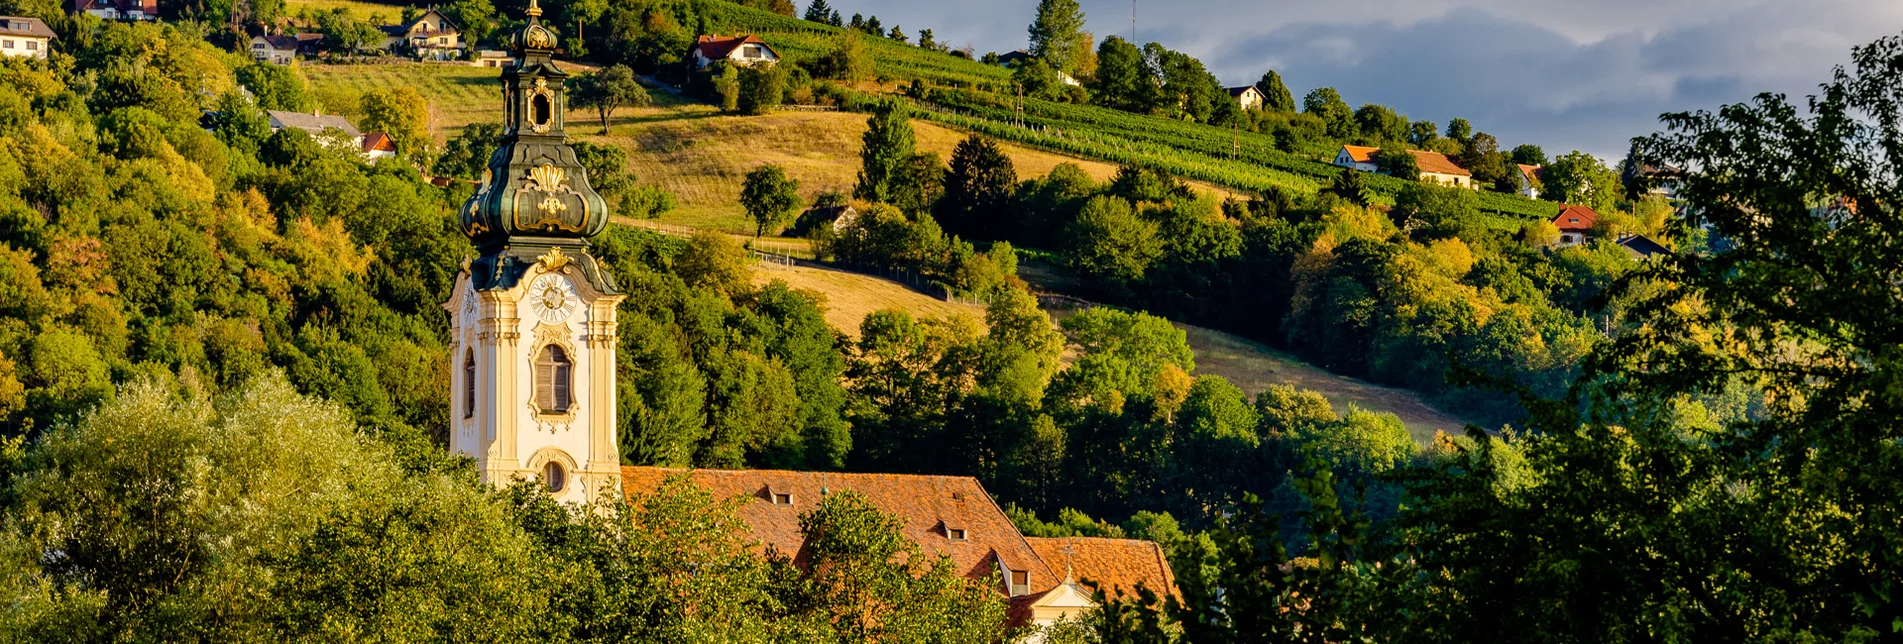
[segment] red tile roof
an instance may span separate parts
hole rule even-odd
[[[1343,149],[1347,151],[1352,161],[1359,163],[1374,163],[1376,154],[1379,152],[1379,148],[1375,147],[1349,145],[1344,145]]]
[[[1154,542],[1143,540],[1082,537],[1043,538],[1027,538],[1032,547],[1053,571],[1063,575],[1067,572],[1080,582],[1096,583],[1109,597],[1136,596],[1136,586],[1140,584],[1160,596],[1180,597],[1171,569],[1160,546]]]
[[[364,135],[362,143],[362,149],[365,152],[378,151],[385,151],[394,153],[396,148],[392,138],[385,132],[371,132]]]
[[[1576,205],[1567,205],[1552,221],[1559,230],[1565,232],[1588,232],[1592,230],[1596,222],[1598,215],[1595,211],[1588,207]]]
[[[1516,164],[1523,177],[1529,180],[1541,178],[1544,169],[1543,166],[1523,164]]]
[[[750,34],[745,36],[723,37],[715,35],[702,35],[698,37],[695,44],[690,49],[690,53],[695,49],[699,49],[702,55],[710,60],[722,60],[727,58],[732,52],[743,44],[754,43],[765,45],[770,51],[772,47],[756,36]]]
[[[809,557],[799,525],[799,515],[815,508],[826,494],[850,489],[864,496],[874,507],[903,521],[902,534],[920,544],[923,553],[949,556],[956,569],[971,579],[988,579],[998,572],[999,561],[1013,570],[1029,571],[1029,588],[1049,589],[1061,582],[977,481],[972,477],[760,470],[729,470],[623,467],[623,489],[632,495],[656,489],[668,476],[685,472],[693,482],[721,498],[752,497],[737,512],[751,527],[759,550],[770,547],[793,556],[795,563],[804,563]],[[965,540],[956,542],[947,536],[947,530],[965,530]],[[776,504],[775,497],[786,494],[787,504]]]
[[[1431,173],[1436,174],[1462,176],[1471,176],[1471,172],[1461,167],[1444,154],[1433,152],[1414,150],[1408,151],[1415,156],[1417,166],[1422,174]]]

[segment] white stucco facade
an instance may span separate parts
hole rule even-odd
[[[514,287],[506,290],[476,291],[467,268],[458,275],[455,294],[445,306],[452,316],[451,400],[452,424],[450,450],[473,457],[484,482],[505,486],[517,479],[542,480],[551,462],[557,464],[564,480],[550,494],[566,503],[592,503],[606,494],[620,494],[620,456],[617,441],[615,394],[615,348],[616,306],[625,296],[602,294],[581,276],[581,268],[556,253],[533,265]],[[549,345],[558,346],[571,362],[569,408],[560,412],[538,409],[535,361]]]

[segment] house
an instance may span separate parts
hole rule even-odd
[[[373,162],[382,158],[396,156],[397,149],[393,139],[386,132],[372,132],[362,135],[360,147],[366,159]]]
[[[426,11],[408,23],[401,25],[385,25],[378,27],[385,35],[383,48],[395,51],[406,51],[420,59],[431,60],[453,60],[462,57],[463,45],[460,38],[460,28],[435,8]]]
[[[795,565],[806,565],[812,555],[799,528],[799,516],[814,509],[827,494],[851,489],[881,511],[902,521],[901,534],[917,543],[924,555],[948,557],[954,568],[969,579],[987,583],[997,579],[996,591],[1011,601],[1009,613],[1015,625],[1043,625],[1094,606],[1086,581],[1097,583],[1110,594],[1132,593],[1139,583],[1166,597],[1176,595],[1173,575],[1156,543],[1124,539],[1036,539],[1024,537],[974,477],[762,470],[693,470],[623,466],[622,489],[632,496],[656,489],[669,477],[682,474],[718,498],[745,498],[735,514],[749,526],[759,554],[775,551],[791,557]]]
[[[1618,245],[1625,249],[1635,257],[1642,260],[1657,256],[1670,254],[1670,249],[1644,235],[1632,234],[1624,237],[1618,241]]]
[[[354,149],[366,152],[366,137],[360,132],[346,119],[336,115],[327,116],[315,113],[310,113],[267,110],[270,129],[274,133],[287,127],[304,131],[328,147],[340,147],[347,144]],[[344,139],[330,138],[327,133],[333,130],[338,131]]]
[[[513,56],[506,50],[488,50],[478,50],[476,59],[470,63],[475,66],[496,68],[505,67],[513,61]]]
[[[1566,247],[1586,243],[1590,238],[1597,222],[1598,214],[1589,207],[1568,204],[1552,221],[1560,233],[1559,247]]]
[[[704,70],[715,62],[725,60],[737,65],[746,66],[762,63],[773,64],[781,58],[772,47],[756,36],[750,34],[745,36],[723,37],[716,35],[701,35],[690,48],[686,58],[696,70]]]
[[[999,55],[997,58],[998,63],[1005,66],[1014,66],[1032,59],[1034,57],[1026,51],[1020,50],[1015,50]]]
[[[1237,87],[1231,87],[1227,89],[1232,98],[1237,101],[1240,108],[1245,110],[1252,109],[1260,109],[1265,103],[1265,97],[1260,90],[1253,85]]]
[[[1344,145],[1334,161],[1334,165],[1366,172],[1375,172],[1378,168],[1375,157],[1379,153],[1379,148],[1364,146]]]
[[[149,21],[158,19],[158,11],[157,0],[70,0],[68,3],[69,13],[84,13],[109,20]]]
[[[292,35],[256,35],[251,38],[249,51],[253,59],[280,65],[289,64],[299,56],[316,56],[319,52],[324,35],[315,33],[300,33]]]
[[[1517,194],[1532,199],[1539,199],[1540,188],[1543,183],[1543,166],[1522,164],[1515,164],[1519,175],[1516,182],[1519,187]]]
[[[1452,159],[1441,153],[1415,150],[1409,150],[1415,158],[1422,182],[1442,184],[1456,187],[1471,188],[1476,187],[1471,172],[1455,163]]]
[[[0,16],[0,56],[13,57],[29,57],[43,59],[47,59],[51,41],[58,36],[39,18]]]

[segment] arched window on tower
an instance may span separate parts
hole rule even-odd
[[[535,367],[536,405],[543,413],[565,413],[571,404],[571,391],[572,363],[562,348],[552,344],[545,347],[536,360]]]
[[[473,350],[467,350],[463,367],[464,389],[464,419],[473,418],[476,404],[476,367],[473,355]]]

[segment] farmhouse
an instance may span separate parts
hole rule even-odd
[[[1094,607],[1087,583],[1099,585],[1110,597],[1135,596],[1139,585],[1161,596],[1176,596],[1174,577],[1159,545],[1143,540],[1095,538],[1027,538],[1018,531],[977,480],[973,477],[766,470],[691,470],[649,467],[622,467],[621,486],[631,497],[655,490],[670,476],[682,476],[719,498],[743,498],[737,514],[748,526],[762,556],[770,549],[791,557],[796,565],[806,565],[811,555],[799,525],[800,516],[816,508],[826,496],[851,489],[881,511],[902,521],[901,533],[918,544],[923,554],[948,557],[956,570],[976,582],[997,579],[996,591],[1010,600],[1009,614],[1015,625],[1045,625]]]
[[[1351,168],[1365,172],[1374,172],[1378,169],[1375,158],[1379,151],[1379,148],[1365,146],[1344,145],[1334,161],[1334,165],[1347,168]]]
[[[158,11],[157,0],[72,0],[68,3],[69,13],[84,13],[109,20],[149,21],[158,19]]]
[[[11,57],[26,57],[47,59],[51,42],[57,35],[43,22],[39,18],[0,16],[0,56]]]
[[[365,158],[373,162],[378,159],[395,156],[397,151],[394,141],[386,132],[370,132],[362,136],[360,146]]]
[[[1420,172],[1420,181],[1428,183],[1434,183],[1456,187],[1475,188],[1471,172],[1455,163],[1452,159],[1441,153],[1415,150],[1409,150],[1415,159]]]
[[[1240,108],[1245,110],[1252,109],[1260,109],[1265,103],[1265,97],[1260,90],[1253,85],[1237,87],[1226,88],[1232,98],[1237,101]]]
[[[700,35],[688,51],[687,59],[696,70],[703,70],[718,61],[725,60],[737,65],[746,66],[763,63],[770,64],[777,62],[780,57],[772,47],[756,36],[750,34],[742,36],[724,37],[716,35]]]
[[[1598,214],[1591,208],[1575,205],[1568,205],[1551,221],[1560,231],[1559,247],[1564,247],[1582,244],[1588,242],[1597,222]]]
[[[463,45],[460,36],[460,28],[435,8],[431,8],[408,23],[401,25],[385,25],[378,27],[385,35],[383,47],[392,51],[407,52],[423,60],[453,60],[462,57]]]
[[[1518,175],[1515,180],[1519,188],[1515,193],[1531,199],[1538,199],[1543,181],[1544,166],[1520,164],[1516,164]]]
[[[315,56],[324,38],[324,34],[310,33],[299,33],[294,35],[256,35],[251,38],[249,50],[253,59],[280,65],[289,64],[299,56]]]

